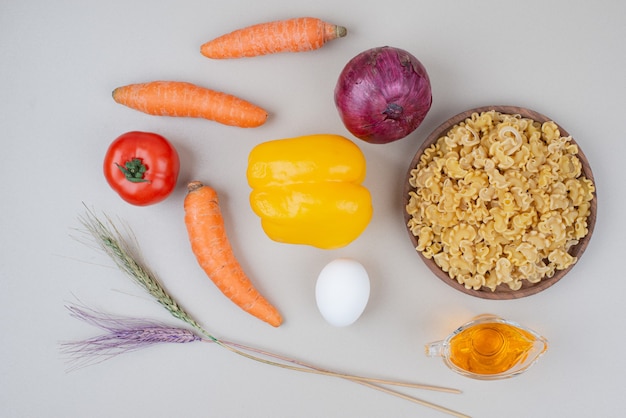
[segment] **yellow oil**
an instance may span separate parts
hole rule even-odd
[[[462,331],[449,340],[450,350],[449,360],[455,365],[461,369],[478,374],[492,375],[505,372],[524,362],[537,339],[530,333],[514,326],[504,323],[493,322],[474,325]]]

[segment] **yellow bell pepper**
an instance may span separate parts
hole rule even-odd
[[[305,244],[324,249],[338,248],[349,244],[363,232],[371,220],[373,210],[369,191],[362,184],[366,174],[366,159],[356,144],[339,135],[321,134],[300,137],[274,140],[262,143],[253,148],[249,155],[247,173],[247,179],[252,191],[250,195],[251,208],[260,217],[263,230],[274,241],[293,244]]]

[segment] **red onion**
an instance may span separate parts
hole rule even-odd
[[[364,51],[349,61],[341,73],[334,92],[335,103],[344,124],[353,135],[369,143],[383,144],[404,138],[416,129],[424,119],[431,106],[432,100],[430,81],[426,70],[419,60],[405,50],[386,46]]]

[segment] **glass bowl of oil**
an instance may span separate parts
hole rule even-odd
[[[513,377],[525,371],[534,364],[547,351],[548,345],[547,339],[534,331],[513,322],[488,313],[477,317],[458,328],[445,339],[426,344],[425,348],[427,357],[441,357],[446,365],[454,371],[468,377],[483,380],[493,380]]]

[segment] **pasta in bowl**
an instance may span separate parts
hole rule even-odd
[[[449,285],[467,294],[488,299],[512,299],[532,295],[550,287],[570,271],[587,247],[595,224],[597,201],[594,179],[589,163],[577,144],[563,128],[547,117],[528,109],[510,106],[493,106],[472,109],[457,115],[442,124],[427,137],[412,161],[406,177],[404,195],[404,215],[410,238],[417,252],[432,272]]]

